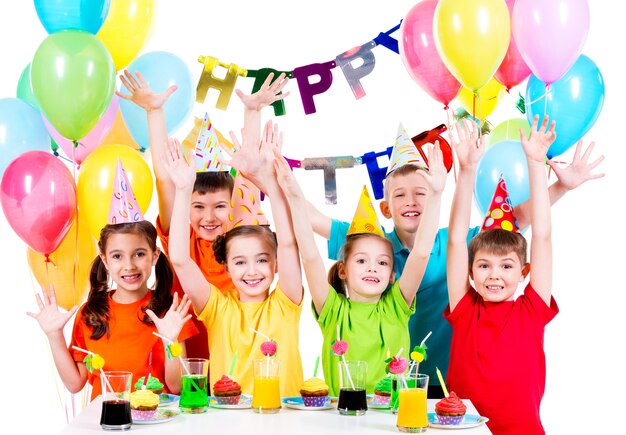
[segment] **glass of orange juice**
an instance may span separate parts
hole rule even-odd
[[[253,410],[257,413],[277,413],[281,409],[280,390],[279,378],[280,370],[280,361],[273,359],[268,358],[253,361],[254,389],[252,403]]]
[[[414,374],[406,376],[404,379],[399,379],[400,385],[398,393],[398,406],[397,427],[400,432],[411,433],[418,433],[425,432],[428,426],[427,401],[427,395],[429,376],[422,374]],[[409,383],[406,378],[411,378]]]

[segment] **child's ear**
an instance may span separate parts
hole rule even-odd
[[[108,273],[108,266],[106,260],[106,256],[103,254],[98,254],[104,266]]]
[[[395,281],[395,270],[393,271],[392,272],[390,276],[389,285],[392,285]]]
[[[345,267],[343,261],[339,261],[337,270],[339,278],[343,280],[347,279],[347,275],[345,271]]]
[[[522,268],[522,275],[520,278],[520,282],[524,281],[530,272],[531,267],[530,263],[526,263]]]
[[[383,199],[379,204],[380,210],[385,218],[390,219],[391,217],[391,215],[389,205],[387,200]]]
[[[160,248],[157,247],[153,254],[153,258],[152,265],[155,266],[161,253],[161,252]]]

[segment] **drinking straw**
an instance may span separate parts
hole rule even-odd
[[[423,347],[426,341],[430,336],[432,333],[432,331],[429,331],[429,332],[425,337],[420,344],[420,347]]]
[[[237,358],[238,354],[236,350],[232,358],[230,367],[228,377],[232,376],[232,375]]]
[[[269,341],[271,341],[271,338],[264,334],[250,327],[249,329],[259,335],[260,335],[265,338]]]
[[[417,376],[419,369],[419,363],[413,360],[412,359],[409,366],[409,370],[408,372],[410,376],[413,367],[415,367],[415,371]],[[419,347],[423,347],[428,338],[431,336],[432,332],[433,331],[429,331],[429,332],[424,338],[421,343]]]
[[[441,373],[437,366],[436,368],[436,373],[440,382],[444,395],[446,398],[450,395],[449,394],[444,381]]]
[[[106,378],[106,377],[101,369],[100,368],[101,379],[101,383],[103,390],[103,396],[106,391],[105,384],[108,386],[112,393],[114,392],[112,387]],[[92,356],[93,356],[97,355],[95,353],[90,351],[76,346],[72,346],[73,349],[83,352]],[[103,379],[106,382],[102,382]]]
[[[314,379],[316,376],[316,374],[318,369],[320,358],[319,354],[316,358],[316,360],[313,375]]]
[[[342,353],[341,358],[345,367],[348,378],[348,379],[353,390],[355,390],[354,382],[353,381],[345,359],[345,355],[343,354]],[[337,340],[340,341],[340,325],[338,324],[336,325],[337,333]]]
[[[186,375],[188,376],[192,376],[190,371],[186,364],[184,362],[183,357],[179,355],[178,357],[181,365],[185,371]],[[170,344],[174,343],[174,341],[157,333],[156,331],[153,331],[153,334],[158,337],[164,340]]]
[[[267,361],[266,366],[266,377],[270,378],[269,377],[270,355],[268,353],[266,356]],[[264,334],[250,327],[249,328],[250,330],[259,335],[260,335],[265,338],[269,341],[272,341],[271,338]]]

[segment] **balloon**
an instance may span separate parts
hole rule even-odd
[[[560,79],[572,66],[580,55],[588,34],[589,24],[589,7],[586,0],[562,0],[556,1],[534,0],[517,0],[513,8],[512,21],[512,34],[521,55],[534,75],[546,84],[550,84]]]
[[[559,155],[566,151],[588,132],[598,118],[603,106],[605,89],[603,77],[593,60],[582,54],[569,71],[560,79],[549,86],[549,90],[545,98],[546,90],[545,84],[533,75],[528,81],[526,93],[527,116],[530,123],[536,114],[542,119],[546,113],[552,120],[556,121],[556,138],[550,147],[547,154],[549,159]]]
[[[493,78],[489,82],[478,91],[476,100],[474,101],[475,94],[470,90],[464,87],[461,90],[457,98],[465,110],[476,118],[482,120],[491,114],[498,104],[505,89],[503,85]]]
[[[443,62],[451,73],[464,86],[473,92],[486,85],[501,63],[508,49],[510,38],[510,18],[506,4],[501,0],[440,0],[435,11],[433,21],[433,35],[436,48]]]
[[[30,248],[47,256],[57,248],[69,230],[76,211],[76,187],[72,175],[62,162],[49,153],[41,151],[30,151],[20,155],[8,165],[2,179],[0,190],[0,197],[4,214],[14,231]]]
[[[120,110],[118,109],[117,113],[116,113],[114,122],[111,129],[107,135],[102,142],[104,144],[123,144],[128,146],[134,149],[139,151],[141,149],[136,143],[130,134],[125,124]]]
[[[138,151],[136,151],[125,145],[113,144],[106,144],[95,149],[84,161],[78,178],[77,195],[80,212],[85,219],[92,235],[99,239],[101,230],[106,224],[110,207],[117,162],[118,158],[120,158],[141,210],[145,214],[151,200],[153,189],[153,182],[151,170]]]
[[[49,255],[50,262],[46,262],[46,258],[32,249],[28,249],[27,256],[29,266],[39,284],[46,289],[52,285],[55,290],[58,305],[68,310],[74,306],[82,303],[89,289],[89,275],[92,262],[97,254],[97,250],[95,241],[82,217],[78,217],[78,222],[74,220],[66,236],[56,250]]]
[[[36,11],[39,18],[46,31],[50,34],[66,29],[83,30],[93,34],[96,34],[104,22],[109,10],[110,0],[35,0],[34,2]]]
[[[104,24],[97,35],[98,39],[106,46],[112,57],[116,70],[120,70],[128,65],[140,52],[150,37],[153,28],[154,0],[111,0],[110,10]]]
[[[12,160],[24,152],[37,150],[42,151],[50,151],[50,138],[40,115],[38,111],[22,100],[17,98],[4,98],[0,100],[0,173],[2,173]]]
[[[68,140],[55,130],[53,126],[44,118],[44,122],[51,136],[61,148],[67,157],[74,161],[79,165],[83,162],[89,153],[102,144],[104,139],[112,128],[119,106],[118,97],[114,95],[109,106],[103,116],[87,135],[83,138],[77,141],[78,146],[75,147],[72,141]]]
[[[497,71],[495,73],[495,78],[506,87],[507,91],[527,78],[532,72],[524,60],[520,53],[514,38],[510,38],[510,42],[505,56]],[[514,5],[517,0],[506,0],[507,5],[511,18]]]
[[[527,161],[520,141],[501,141],[486,150],[478,165],[475,182],[474,194],[477,205],[483,216],[488,211],[490,203],[501,173],[504,176],[510,199],[514,207],[528,200],[530,196]]]
[[[449,103],[459,92],[461,85],[448,70],[442,61],[435,47],[433,39],[433,17],[438,0],[424,0],[414,5],[402,21],[400,28],[400,36],[399,53],[404,65],[412,79],[434,99],[447,107]]]
[[[495,127],[487,136],[486,145],[486,149],[501,141],[520,141],[520,129],[524,130],[527,138],[530,134],[530,125],[526,119],[520,118],[513,118],[502,122]]]
[[[93,128],[109,106],[115,87],[115,71],[109,54],[104,46],[92,35],[83,31],[65,30],[48,36],[38,48],[31,64],[31,83],[34,94],[44,115],[61,135],[70,140],[77,140],[83,138]]]
[[[151,89],[158,93],[163,92],[172,85],[178,85],[178,90],[170,96],[163,107],[168,135],[173,134],[184,122],[191,113],[195,99],[195,89],[192,83],[191,73],[185,62],[175,55],[167,52],[157,51],[142,55],[133,61],[127,68],[131,71],[139,71],[144,77]],[[125,124],[136,143],[144,150],[150,147],[146,111],[132,102],[122,99],[119,104]]]
[[[28,64],[23,71],[19,78],[16,93],[16,97],[26,102],[39,112],[41,111],[39,104],[36,99],[33,93],[30,80],[30,64]]]

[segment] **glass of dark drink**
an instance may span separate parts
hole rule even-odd
[[[364,415],[368,408],[367,405],[366,388],[365,388],[367,376],[367,362],[358,360],[339,362],[340,384],[340,390],[338,404],[338,409],[341,415],[354,415],[352,416]]]
[[[102,386],[103,396],[102,408],[100,424],[103,430],[126,430],[130,429],[132,422],[130,407],[130,394],[132,378],[132,373],[127,371],[105,371],[101,379],[105,382]]]

